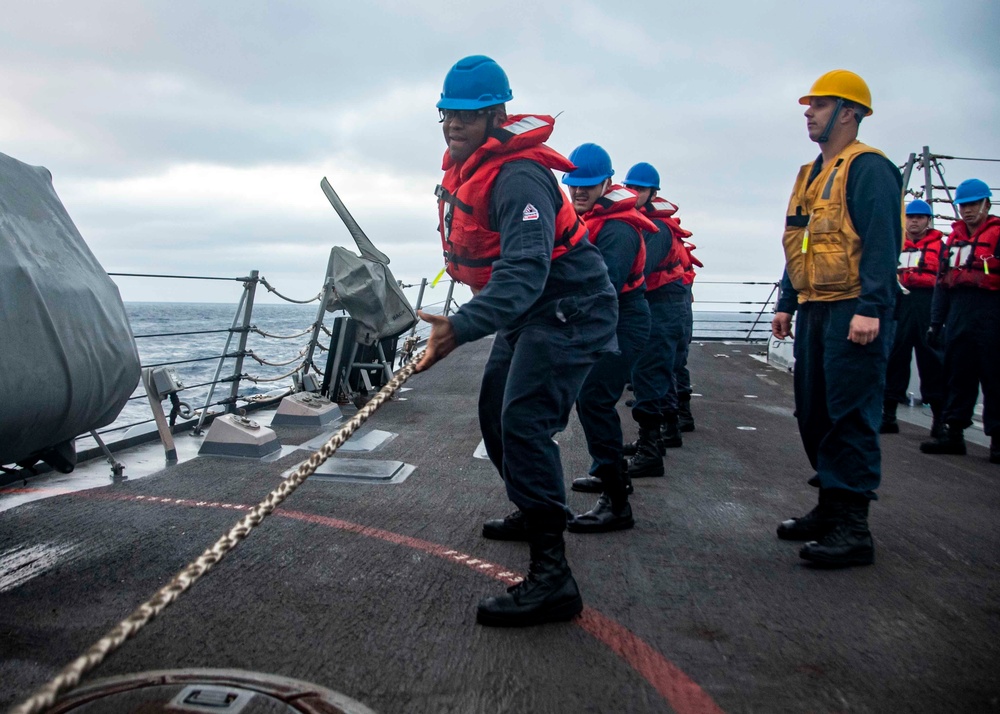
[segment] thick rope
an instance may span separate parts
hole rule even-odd
[[[390,398],[412,376],[418,359],[403,368],[353,417],[317,451],[304,462],[248,514],[197,559],[184,568],[167,584],[79,657],[68,665],[49,682],[13,710],[9,714],[36,714],[52,706],[59,695],[76,686],[84,675],[93,669],[177,599],[235,547],[347,441],[376,410]]]

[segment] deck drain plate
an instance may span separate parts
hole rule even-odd
[[[395,439],[397,434],[376,429],[372,429],[365,432],[356,433],[345,443],[340,447],[339,451],[348,452],[365,452],[372,451]],[[300,448],[315,451],[322,447],[336,431],[332,431],[318,436],[302,444]]]
[[[380,460],[353,458],[340,458],[332,457],[319,466],[311,478],[319,480],[334,480],[339,482],[360,483],[401,483],[415,470],[414,466],[395,460]],[[281,474],[281,478],[285,478],[295,472],[299,466],[298,464]]]
[[[235,670],[193,669],[145,672],[100,680],[73,690],[54,704],[49,713],[98,714],[176,712],[235,714],[375,714],[370,708],[340,693],[306,682],[265,674]]]

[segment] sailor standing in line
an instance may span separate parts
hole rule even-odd
[[[966,454],[963,430],[972,425],[972,416],[981,383],[983,394],[983,424],[985,433],[991,437],[989,462],[1000,464],[1000,376],[997,369],[1000,352],[1000,218],[989,214],[992,192],[985,182],[978,179],[968,179],[957,186],[954,202],[958,207],[961,219],[953,224],[933,297],[929,336],[933,342],[939,343],[944,332],[944,368],[948,387],[943,414],[945,433],[921,444],[921,452],[935,454]]]
[[[932,227],[933,214],[930,205],[921,200],[913,200],[905,209],[905,242],[899,258],[898,277],[900,283],[909,293],[899,295],[895,338],[888,362],[882,419],[880,433],[887,434],[900,432],[896,415],[898,404],[908,402],[906,391],[910,380],[912,354],[915,350],[920,382],[921,401],[931,407],[933,418],[931,437],[943,435],[943,423],[940,418],[944,394],[944,382],[942,356],[938,351],[927,344],[927,333],[931,320],[931,302],[945,235]]]
[[[678,206],[658,195],[660,188],[660,173],[650,163],[640,162],[630,169],[624,181],[626,187],[635,190],[638,195],[637,206],[642,214],[651,219],[658,229],[656,233],[646,233],[647,257],[645,271],[647,283],[647,301],[652,304],[669,301],[671,317],[679,313],[681,331],[675,340],[669,338],[666,342],[667,349],[660,356],[669,364],[673,352],[672,368],[668,379],[660,444],[664,448],[676,448],[682,446],[682,422],[691,424],[687,431],[693,431],[694,426],[690,411],[690,379],[686,372],[686,399],[679,370],[686,365],[687,348],[691,338],[692,316],[690,283],[685,283],[686,269],[690,264],[684,241],[693,234],[682,228],[675,216]],[[672,329],[666,332],[667,337],[673,336],[676,331]],[[647,361],[653,356],[647,353]]]
[[[790,335],[792,315],[797,310],[794,380],[796,414],[802,440],[820,487],[818,505],[805,517],[787,520],[778,527],[778,538],[807,541],[799,556],[819,566],[841,567],[874,563],[874,545],[868,525],[869,502],[875,499],[881,476],[881,456],[878,435],[887,359],[894,332],[893,311],[898,290],[896,270],[901,243],[901,175],[884,154],[856,140],[861,119],[872,113],[870,89],[857,74],[836,69],[821,76],[799,103],[805,105],[808,137],[820,145],[821,156],[800,169],[789,204],[783,242],[787,262],[771,333],[780,340]]]
[[[676,386],[678,402],[678,426],[680,432],[694,432],[695,424],[691,408],[692,388],[690,374],[687,364],[690,344],[693,336],[693,285],[696,275],[695,268],[705,267],[698,258],[692,253],[697,246],[686,240],[692,233],[680,227],[680,220],[675,218],[681,235],[684,252],[682,259],[684,266],[683,284],[690,300],[685,303],[685,326],[684,338],[677,352],[674,373],[674,381]]]
[[[634,521],[627,491],[628,485],[623,465],[623,437],[617,406],[630,372],[649,335],[650,311],[644,295],[646,254],[643,232],[657,230],[655,225],[636,210],[636,192],[612,183],[613,167],[607,151],[597,144],[587,143],[576,148],[568,157],[576,168],[563,177],[575,210],[587,226],[590,241],[600,250],[618,296],[617,353],[606,353],[601,357],[584,382],[576,406],[592,461],[590,476],[574,480],[574,490],[596,490],[602,493],[594,509],[571,519],[568,528],[572,533],[596,533],[632,528]]]
[[[671,217],[677,208],[667,200],[657,197],[660,181],[658,172],[652,165],[643,162],[633,166],[625,177],[624,186],[638,192],[638,209],[657,226],[658,232],[646,234],[646,299],[650,306],[651,320],[650,338],[630,373],[635,397],[631,413],[639,425],[639,437],[636,442],[626,445],[626,453],[634,454],[629,462],[628,473],[630,478],[664,476],[663,456],[665,448],[681,447],[682,443],[678,422],[678,405],[674,371],[678,353],[684,343],[690,308],[690,295],[683,283],[683,237],[689,234]]]
[[[704,267],[692,253],[695,246],[687,241],[693,234],[681,226],[676,214],[678,207],[673,203],[659,196],[660,186],[660,173],[650,164],[642,162],[630,168],[624,184],[639,193],[638,207],[660,228],[660,246],[668,252],[662,255],[649,255],[647,261],[647,290],[652,291],[663,288],[665,292],[654,295],[653,300],[658,301],[668,294],[684,293],[687,299],[680,303],[683,313],[683,332],[676,349],[667,402],[667,413],[660,443],[667,448],[682,446],[681,432],[693,432],[695,427],[690,405],[692,390],[687,361],[693,328],[693,304],[692,287],[695,275],[694,266]],[[657,241],[656,234],[647,235],[647,248]],[[677,421],[669,418],[672,404],[676,404]],[[678,283],[678,271],[682,277]]]
[[[564,534],[568,514],[559,449],[552,436],[564,429],[587,373],[603,353],[615,350],[618,301],[598,249],[587,240],[587,232],[551,170],[572,171],[573,164],[543,143],[551,135],[554,119],[539,115],[507,116],[505,103],[513,98],[506,74],[496,62],[485,56],[469,56],[456,63],[447,74],[438,106],[447,147],[442,184],[437,189],[441,238],[449,275],[473,288],[474,297],[449,317],[418,313],[432,326],[425,353],[416,371],[428,369],[460,345],[496,333],[482,382],[479,400],[479,422],[488,455],[504,481],[508,496],[519,509],[506,518],[485,523],[484,537],[530,542],[530,563],[526,579],[503,594],[481,600],[476,619],[483,625],[522,626],[572,618],[582,610],[582,599],[565,557]]]

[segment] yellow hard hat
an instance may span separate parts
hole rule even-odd
[[[837,69],[824,74],[814,82],[808,94],[799,99],[799,104],[808,105],[810,97],[824,96],[842,98],[861,105],[867,109],[866,116],[872,115],[870,90],[865,82],[859,75],[847,70]]]

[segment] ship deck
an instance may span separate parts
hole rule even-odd
[[[575,622],[518,630],[484,628],[475,623],[475,603],[527,566],[527,545],[484,540],[481,522],[512,510],[492,465],[472,456],[479,442],[474,397],[490,341],[465,346],[432,370],[409,380],[404,398],[388,402],[365,427],[398,434],[373,452],[345,454],[345,458],[400,460],[416,468],[401,484],[362,484],[310,479],[223,562],[84,680],[149,670],[224,668],[276,674],[324,685],[381,712],[678,712],[1000,712],[1000,467],[988,463],[986,448],[970,443],[968,457],[923,456],[917,448],[927,429],[903,422],[901,434],[883,438],[884,480],[871,520],[878,558],[873,567],[834,571],[812,569],[797,557],[798,544],[777,540],[774,525],[813,506],[810,473],[793,418],[791,375],[761,362],[754,345],[695,343],[691,351],[696,430],[666,456],[667,477],[637,481],[632,501],[637,523],[634,530],[604,535],[567,535],[567,553],[587,608]],[[123,483],[51,475],[0,489],[0,582],[0,709],[20,701],[114,626],[220,536],[306,455],[301,451],[272,462],[214,457],[195,458]],[[568,480],[589,466],[582,433],[576,417],[558,439]],[[276,428],[285,445],[302,444],[322,429]],[[571,492],[571,507],[586,511],[594,497]],[[621,404],[628,434],[634,425]]]

